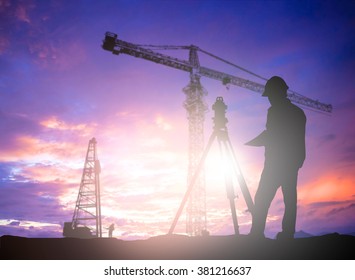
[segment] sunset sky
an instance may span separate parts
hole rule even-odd
[[[188,154],[188,122],[183,104],[185,96],[182,90],[189,82],[189,73],[125,55],[114,56],[100,47],[106,31],[117,33],[120,39],[137,44],[172,45],[194,45],[267,78],[278,75],[284,78],[292,90],[333,106],[332,114],[317,113],[304,108],[307,118],[307,159],[299,174],[297,231],[319,234],[331,232],[348,233],[355,232],[355,124],[354,72],[355,68],[355,1],[175,1],[171,0],[63,1],[22,1],[0,0],[0,235],[13,235],[29,237],[61,237],[63,223],[72,219],[88,143],[93,136],[98,140],[98,155],[101,163],[102,211],[104,228],[115,222],[114,237],[124,239],[146,238],[167,233],[186,189]],[[264,149],[243,145],[265,128],[268,101],[259,94],[234,86],[227,87],[217,81],[201,77],[201,82],[208,93],[206,100],[209,109],[205,121],[205,140],[211,134],[213,110],[212,106],[217,96],[222,96],[228,107],[227,115],[230,137],[251,193],[254,197],[263,165]],[[218,147],[213,147],[206,163],[207,229],[214,235],[233,235],[233,226],[219,162]],[[283,212],[283,197],[279,192],[270,209],[266,235],[273,238],[280,229]],[[261,83],[265,82],[199,52],[201,65]],[[241,233],[249,233],[251,221],[238,186],[235,187],[239,197],[236,201]],[[165,54],[188,60],[188,51],[172,50]],[[185,234],[185,212],[179,221],[175,232]]]

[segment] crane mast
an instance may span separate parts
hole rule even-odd
[[[193,45],[185,46],[173,46],[165,45],[161,46],[151,45],[141,45],[132,43],[118,39],[116,33],[106,32],[102,47],[103,49],[111,52],[116,55],[125,54],[135,57],[140,58],[190,73],[190,80],[188,85],[182,89],[186,96],[184,107],[187,113],[189,132],[188,181],[188,185],[196,170],[199,161],[202,155],[204,147],[204,119],[207,108],[204,98],[207,92],[200,83],[200,77],[206,77],[220,81],[224,84],[229,84],[248,89],[254,92],[261,93],[264,91],[264,85],[246,79],[205,67],[201,66],[199,60],[197,51],[199,51],[225,62],[230,63]],[[187,233],[191,235],[200,235],[206,228],[206,200],[204,174],[200,171],[200,176],[196,181],[194,189],[190,197],[187,208],[187,218],[186,225]],[[290,90],[287,93],[289,99],[293,102],[318,111],[330,113],[332,110],[332,106],[309,98]],[[183,49],[189,51],[189,60],[183,60],[154,51],[157,50],[174,50],[179,50]]]

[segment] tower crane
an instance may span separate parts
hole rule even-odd
[[[248,89],[254,92],[261,93],[264,91],[264,85],[239,77],[209,68],[200,65],[198,54],[200,52],[205,54],[264,80],[266,79],[243,68],[208,52],[194,45],[183,46],[163,45],[145,45],[132,43],[118,39],[117,34],[110,32],[106,32],[102,47],[103,49],[111,52],[116,55],[125,54],[150,61],[190,73],[190,80],[187,86],[183,88],[186,98],[184,102],[184,106],[187,112],[189,132],[188,184],[195,172],[204,148],[204,119],[207,108],[204,98],[207,92],[200,83],[200,77],[206,77],[220,81],[225,85],[233,85]],[[201,176],[196,180],[194,189],[190,196],[187,208],[187,220],[186,225],[187,233],[191,235],[199,235],[206,230],[206,201],[204,177],[202,173]],[[288,98],[293,102],[316,111],[330,113],[332,110],[332,105],[323,103],[300,94],[291,90],[287,90]],[[189,53],[189,60],[184,60],[158,52],[156,50],[187,50]]]

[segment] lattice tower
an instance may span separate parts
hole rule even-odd
[[[96,151],[97,142],[95,138],[92,138],[89,142],[84,166],[80,186],[79,191],[73,216],[72,223],[72,228],[74,229],[80,225],[88,227],[92,230],[92,234],[97,237],[102,237],[101,211],[100,192],[100,182],[99,175],[101,171],[100,164],[97,155],[97,149]]]
[[[204,96],[207,95],[207,91],[201,86],[199,76],[192,74],[190,82],[183,90],[186,95],[186,99],[184,105],[187,113],[189,137],[188,156],[188,172],[187,185],[189,185],[191,179],[196,170],[204,149],[204,124],[205,114],[207,107],[204,100]],[[186,215],[186,232],[191,236],[201,235],[202,231],[206,229],[206,201],[205,178],[203,170],[199,176],[195,184],[195,187],[189,198]]]

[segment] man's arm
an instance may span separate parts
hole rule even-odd
[[[246,143],[245,144],[245,145],[252,146],[257,146],[257,147],[261,146],[265,146],[267,142],[267,132],[265,129],[263,132],[253,139]]]

